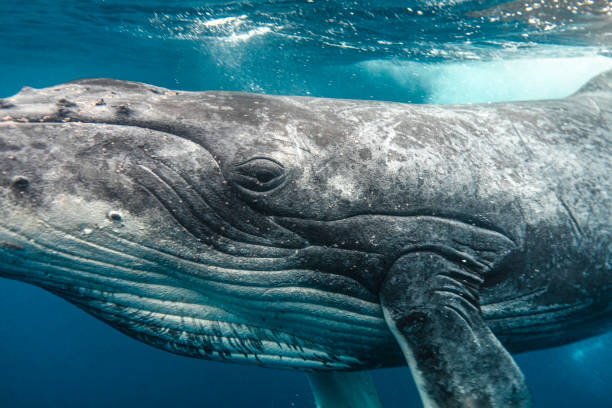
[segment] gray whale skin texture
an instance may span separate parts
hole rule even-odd
[[[0,102],[0,276],[32,283],[60,296],[121,331],[144,342],[175,353],[208,359],[308,371],[319,406],[379,406],[369,378],[358,371],[409,364],[426,407],[490,407],[531,406],[525,379],[509,353],[564,344],[608,331],[612,320],[612,128],[612,70],[593,79],[578,92],[566,99],[477,105],[438,106],[217,92],[178,92],[138,83],[106,79],[86,79],[38,90],[28,88]]]

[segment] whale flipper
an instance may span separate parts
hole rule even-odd
[[[509,354],[486,325],[481,314],[478,290],[483,280],[479,264],[449,258],[436,252],[421,251],[406,254],[397,260],[391,269],[381,290],[381,302],[387,324],[398,342],[410,367],[420,392],[425,407],[527,407],[531,405],[529,392],[522,373]]]
[[[314,395],[317,408],[383,408],[370,373],[367,371],[345,372],[335,371],[317,371],[308,373],[308,378]]]

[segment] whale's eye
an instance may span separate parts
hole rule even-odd
[[[283,183],[285,179],[285,169],[281,164],[274,160],[267,158],[257,157],[234,166],[232,181],[239,186],[245,189],[256,192],[264,192],[269,191],[277,187]]]

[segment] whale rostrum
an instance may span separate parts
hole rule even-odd
[[[426,407],[525,407],[531,404],[527,383],[510,353],[560,345],[608,331],[612,320],[612,70],[597,77],[566,99],[507,103],[440,106],[220,92],[181,92],[133,82],[105,79],[85,79],[42,89],[25,88],[13,97],[0,100],[0,276],[35,284],[61,297],[130,336],[170,352],[207,359],[307,371],[319,407],[381,406],[366,370],[408,364]]]

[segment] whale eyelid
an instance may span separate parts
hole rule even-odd
[[[249,159],[233,166],[233,174],[232,178],[233,183],[245,190],[254,193],[263,193],[271,191],[282,185],[285,180],[285,169],[283,165],[276,160],[265,157],[258,156]]]
[[[255,161],[262,160],[269,161],[274,163],[284,170],[284,166],[278,161],[274,159],[268,157],[260,156],[255,156],[244,161],[236,164],[233,166],[237,168],[241,167]]]
[[[276,161],[271,159],[261,157],[259,158],[254,158],[240,164],[234,166],[235,170],[241,175],[249,177],[265,182],[270,181],[285,174],[284,166]],[[261,180],[258,176],[265,175],[271,176],[265,180]]]

